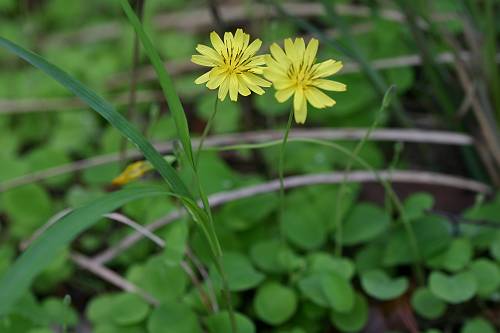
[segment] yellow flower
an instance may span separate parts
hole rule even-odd
[[[271,81],[277,91],[275,95],[276,99],[281,103],[287,101],[292,95],[294,96],[293,103],[295,121],[300,124],[305,122],[307,115],[307,102],[319,109],[333,106],[336,102],[331,98],[319,89],[331,91],[345,91],[347,85],[334,81],[324,79],[336,73],[343,67],[341,61],[328,60],[315,64],[316,56],[319,43],[316,39],[312,38],[306,48],[305,43],[303,38],[296,38],[294,42],[290,38],[284,40],[284,50],[276,44],[270,46],[271,55],[266,56],[266,62],[267,66],[264,70],[264,77]]]
[[[270,87],[271,83],[265,80],[256,74],[262,74],[263,69],[261,66],[265,64],[264,56],[257,56],[255,55],[260,48],[262,43],[258,38],[251,43],[249,34],[244,33],[242,29],[237,29],[234,35],[230,32],[224,33],[224,42],[215,31],[211,33],[210,37],[213,48],[208,46],[199,44],[196,49],[201,55],[193,55],[191,61],[201,66],[212,67],[212,69],[195,80],[196,85],[205,83],[208,88],[213,90],[219,88],[218,95],[219,99],[223,101],[229,92],[231,101],[236,101],[239,93],[243,96],[248,96],[252,91],[260,95],[265,91],[260,87]]]

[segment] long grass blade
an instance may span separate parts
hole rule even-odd
[[[142,24],[127,0],[121,0],[121,5],[143,46],[147,55],[151,62],[158,76],[160,84],[175,123],[181,143],[190,163],[195,169],[191,142],[188,125],[184,110],[178,94],[176,92],[172,78],[165,69],[162,61],[154,46],[142,27]]]
[[[54,79],[81,99],[91,108],[102,116],[140,149],[143,153],[145,157],[154,167],[166,181],[174,192],[184,197],[193,199],[187,188],[175,171],[137,129],[134,128],[122,115],[117,112],[113,106],[97,94],[69,75],[57,67],[36,54],[23,48],[8,40],[0,37],[0,47],[4,48],[20,57]]]

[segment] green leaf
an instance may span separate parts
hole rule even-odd
[[[330,272],[331,273],[322,274],[321,279],[321,288],[325,297],[330,305],[332,309],[338,312],[345,313],[351,311],[354,305],[354,291],[349,281],[340,275]]]
[[[37,184],[31,184],[13,189],[3,194],[3,206],[11,221],[11,231],[14,236],[21,237],[28,236],[44,223],[53,214],[53,204],[49,195],[44,188]]]
[[[286,209],[283,216],[282,231],[293,244],[305,250],[311,250],[320,247],[326,240],[327,236],[325,223],[320,219],[318,219],[318,215],[316,211],[310,208],[303,202],[304,206],[302,208]]]
[[[241,291],[251,289],[255,287],[261,283],[265,277],[263,274],[254,269],[249,259],[245,256],[239,253],[232,253],[226,251],[222,258],[222,266],[224,271],[227,276],[228,286],[229,284],[229,290],[234,291]],[[212,270],[212,274],[214,282],[221,286],[221,279],[214,266]]]
[[[31,245],[9,269],[0,281],[0,298],[2,301],[0,304],[0,315],[7,314],[14,303],[26,292],[35,276],[52,262],[53,258],[63,251],[70,242],[78,235],[101,219],[102,215],[114,210],[125,203],[142,197],[164,195],[169,193],[157,188],[138,188],[123,190],[109,194],[93,202],[86,206],[76,209],[62,218],[38,238]]]
[[[451,241],[448,221],[442,218],[433,216],[426,216],[412,221],[411,226],[413,229],[417,243],[417,246],[423,259],[427,259],[445,249]],[[398,225],[390,234],[385,248],[383,261],[384,265],[392,266],[400,264],[408,264],[414,262],[413,254],[407,234],[402,225]]]
[[[215,314],[210,315],[206,320],[206,324],[209,333],[233,333],[229,319],[229,315],[227,311],[222,311]],[[238,329],[238,333],[255,333],[256,331],[255,325],[253,323],[249,318],[244,315],[239,313],[235,313],[236,325]],[[167,333],[166,331],[161,333]]]
[[[413,220],[424,216],[427,209],[431,209],[434,204],[434,199],[431,194],[421,192],[419,193],[415,193],[409,196],[404,202],[404,209],[406,216],[409,220]]]
[[[143,321],[147,316],[149,312],[149,306],[142,298],[135,294],[127,293],[122,293],[115,296],[112,303],[111,314],[110,318],[117,324],[126,326],[128,325],[137,324]]]
[[[78,320],[78,315],[76,311],[67,304],[65,304],[64,299],[51,298],[44,299],[42,306],[44,311],[47,315],[49,319],[49,323],[62,325],[73,326],[77,324]]]
[[[412,296],[411,301],[412,306],[419,315],[429,320],[438,318],[442,316],[446,310],[446,304],[442,300],[438,298],[428,289],[424,287],[421,287],[414,292]]]
[[[252,245],[250,252],[250,256],[256,267],[265,272],[272,273],[284,273],[294,269],[303,261],[285,244],[281,240],[270,239],[272,240],[261,241]]]
[[[495,333],[496,331],[495,327],[488,321],[482,318],[478,317],[473,319],[468,320],[462,328],[460,332],[461,333]]]
[[[189,229],[187,221],[180,221],[177,223],[175,223],[169,226],[166,232],[164,237],[165,243],[165,247],[164,252],[162,256],[164,260],[167,265],[179,265],[185,255],[188,238]]]
[[[397,298],[403,294],[407,290],[408,286],[408,282],[407,278],[403,277],[393,279],[388,276],[384,271],[380,270],[372,270],[366,272],[361,275],[361,284],[364,290],[371,296],[377,299],[382,300],[389,300]]]
[[[471,263],[469,268],[471,272],[475,277],[477,281],[477,294],[482,297],[488,297],[498,289],[500,285],[500,269],[493,261],[486,259],[482,258],[476,260]]]
[[[257,291],[253,304],[258,318],[270,325],[277,326],[282,324],[292,317],[296,310],[297,306],[297,298],[295,292],[289,288],[273,282],[261,286]]]
[[[343,332],[360,332],[366,324],[368,320],[368,303],[364,297],[360,294],[356,294],[353,308],[349,312],[345,313],[338,312],[333,310],[330,315],[330,319],[334,326]]]
[[[308,258],[310,267],[309,270],[312,273],[328,272],[332,272],[337,274],[341,276],[347,280],[350,280],[354,276],[355,270],[354,264],[347,258],[341,258],[335,257],[327,253],[320,252],[318,253],[314,253]]]
[[[356,205],[346,218],[343,231],[343,244],[348,245],[354,245],[369,241],[369,240],[373,239],[383,233],[387,228],[391,219],[384,210],[375,205],[367,203],[361,203]]]
[[[312,274],[300,280],[298,284],[300,290],[305,296],[316,304],[325,307],[329,307],[334,309],[339,312],[347,312],[351,310],[354,304],[354,292],[352,287],[348,280],[337,274],[332,272],[325,272]]]
[[[131,269],[128,275],[128,278],[137,285],[161,301],[166,302],[170,302],[182,296],[186,289],[188,284],[187,277],[180,265],[172,265],[172,263],[165,259],[163,255],[159,255],[148,260],[148,262],[143,266],[136,266]]]
[[[472,273],[468,272],[464,272],[453,275],[447,275],[437,271],[433,271],[430,276],[429,281],[429,286],[431,291],[434,295],[448,303],[455,304],[462,303],[472,298],[476,294],[477,288],[477,283]]]
[[[451,272],[456,272],[462,270],[470,261],[473,255],[473,251],[471,243],[469,239],[465,238],[459,238],[453,240],[448,248],[444,253],[440,254],[436,257],[430,258],[430,264],[437,263],[437,267],[439,267]]]
[[[162,304],[154,310],[148,320],[147,324],[148,332],[151,333],[201,333],[202,331],[196,315],[189,307],[182,303],[178,302],[171,302]]]

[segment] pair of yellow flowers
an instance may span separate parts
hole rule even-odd
[[[335,104],[334,100],[320,90],[335,91],[346,91],[346,85],[335,81],[324,79],[339,71],[343,67],[340,61],[328,60],[315,64],[319,42],[313,37],[306,46],[303,38],[285,39],[284,44],[284,50],[275,43],[270,46],[270,55],[256,55],[262,44],[261,40],[257,39],[250,43],[250,36],[241,29],[237,29],[234,35],[230,32],[224,33],[224,40],[215,32],[210,33],[210,38],[213,48],[205,45],[198,45],[196,49],[200,54],[192,56],[192,62],[202,66],[211,67],[211,70],[196,79],[195,84],[206,84],[208,88],[213,90],[218,88],[218,98],[223,101],[229,93],[231,101],[236,101],[239,94],[246,96],[250,95],[252,91],[260,95],[264,93],[263,87],[269,87],[273,85],[276,90],[275,97],[281,103],[285,102],[293,95],[294,118],[297,123],[304,123],[307,116],[307,103],[317,108],[331,107]]]

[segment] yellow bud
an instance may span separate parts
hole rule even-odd
[[[123,172],[120,175],[113,179],[112,184],[119,186],[127,184],[135,180],[140,178],[149,171],[152,170],[151,164],[146,161],[137,161],[127,166]]]

